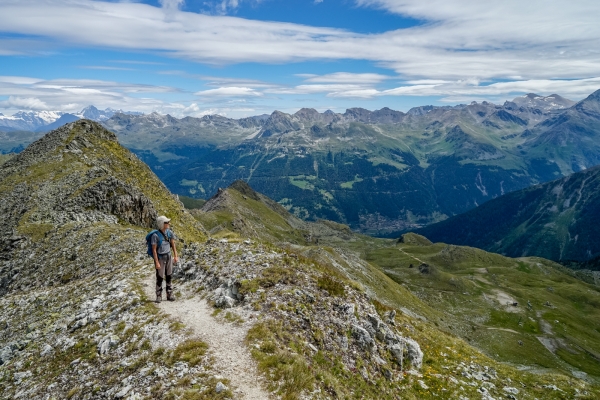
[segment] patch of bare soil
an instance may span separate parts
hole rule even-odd
[[[518,303],[516,299],[515,299],[507,293],[497,289],[492,292],[491,298],[495,299],[499,303],[502,305],[504,310],[508,312],[514,312],[516,313],[521,311],[519,307],[513,305]]]

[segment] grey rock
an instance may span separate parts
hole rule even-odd
[[[417,342],[409,338],[400,338],[400,343],[394,344],[388,347],[394,358],[399,365],[405,361],[403,360],[410,360],[412,367],[418,370],[422,367],[423,353],[420,348]]]
[[[317,352],[318,350],[313,344],[309,343],[307,343],[307,347],[309,347],[312,351]]]
[[[216,387],[215,389],[217,394],[218,394],[228,389],[223,383],[219,381],[216,385]]]
[[[355,311],[355,305],[351,303],[345,303],[340,307],[340,311],[341,313],[349,316],[353,316]]]
[[[104,337],[99,343],[97,347],[98,353],[101,355],[107,354],[110,350],[110,348],[114,347],[118,344],[119,338],[119,337],[114,335],[111,335]]]
[[[388,363],[376,354],[373,354],[372,358],[375,363],[379,365],[384,365]]]
[[[554,391],[558,391],[560,390],[557,386],[553,385],[543,385],[542,387],[546,389],[549,389]]]
[[[339,340],[338,341],[340,345],[340,346],[343,350],[347,350],[348,348],[348,338],[345,336],[340,336]]]
[[[375,342],[367,330],[356,324],[352,324],[352,333],[359,347],[362,349],[370,352],[376,349],[376,345]]]
[[[414,368],[419,369],[422,367],[423,353],[420,348],[419,344],[415,340],[408,338],[403,338],[405,344],[408,351],[408,358],[410,359],[411,363]]]
[[[375,331],[379,331],[381,326],[383,326],[383,322],[379,319],[379,317],[373,314],[368,314],[367,317],[372,326]]]
[[[6,346],[0,350],[0,365],[4,364],[5,363],[10,360],[13,356],[13,351],[10,346]]]
[[[403,347],[399,344],[395,344],[391,346],[390,345],[389,349],[397,364],[402,365],[403,365],[404,359],[404,351]]]
[[[221,296],[216,299],[215,304],[218,308],[230,308],[234,307],[235,303],[234,299],[228,296],[224,295]]]
[[[30,371],[26,371],[22,372],[18,372],[14,374],[13,378],[16,384],[19,384],[24,380],[32,376],[32,372]]]
[[[116,393],[114,397],[118,399],[125,397],[132,387],[131,385],[128,385],[123,388],[117,393]]]
[[[50,344],[45,344],[42,349],[40,353],[40,354],[42,357],[47,356],[51,354],[53,350],[52,346],[48,345]]]
[[[390,325],[395,325],[396,310],[391,310],[389,313],[387,323],[392,324]]]
[[[508,393],[511,394],[515,395],[519,393],[519,391],[518,389],[513,387],[510,387],[506,386],[508,387],[503,387],[503,391]]]

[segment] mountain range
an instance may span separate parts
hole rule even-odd
[[[531,94],[497,105],[487,102],[442,107],[428,106],[416,107],[405,113],[385,108],[375,111],[353,108],[341,113],[304,108],[293,114],[280,112],[235,120],[216,115],[199,118],[177,118],[156,113],[137,115],[117,113],[102,123],[116,133],[120,141],[149,165],[173,192],[190,197],[206,199],[219,188],[241,179],[275,200],[295,215],[306,220],[326,219],[349,225],[352,229],[368,234],[396,236],[401,232],[434,223],[464,212],[504,194],[558,178],[600,164],[600,132],[599,91],[576,104],[558,95],[542,96]],[[40,134],[8,132],[0,134],[3,138],[2,152],[17,151]]]
[[[90,399],[129,398],[225,399],[244,396],[250,389],[263,394],[256,398],[367,398],[387,399],[408,398],[598,398],[600,394],[600,333],[596,327],[600,312],[599,282],[583,282],[581,274],[535,256],[513,259],[473,248],[436,243],[416,234],[404,234],[400,240],[373,238],[352,232],[348,226],[329,221],[308,222],[295,217],[279,204],[240,180],[214,193],[200,210],[187,210],[140,159],[118,143],[117,136],[93,121],[79,120],[48,133],[0,166],[0,208],[6,228],[0,231],[0,393],[5,397]],[[181,259],[174,272],[177,302],[153,303],[154,266],[146,254],[144,239],[158,214],[171,217]]]
[[[142,113],[136,112],[126,112],[109,108],[104,110],[100,110],[91,105],[81,110],[79,113],[70,113],[59,111],[20,111],[10,116],[6,116],[0,113],[0,131],[8,132],[13,131],[22,131],[47,132],[68,123],[84,118],[100,122],[108,120],[117,113],[133,114],[138,115]]]
[[[208,194],[240,178],[277,201],[297,216],[309,220],[323,218],[347,224],[353,229],[369,234],[394,235],[404,230],[426,225],[469,210],[495,197],[536,184],[552,180],[600,163],[598,96],[597,92],[577,104],[556,95],[546,97],[529,95],[501,105],[485,102],[449,107],[420,106],[405,113],[386,108],[374,111],[355,108],[339,113],[302,109],[292,115],[276,111],[267,118],[249,118],[234,120],[218,116],[179,119],[155,114],[140,116],[116,115],[103,124],[118,134],[122,143],[144,159],[173,192],[193,197],[207,198]]]

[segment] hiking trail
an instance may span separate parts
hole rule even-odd
[[[231,388],[237,398],[248,400],[263,400],[273,398],[259,385],[263,380],[258,373],[255,362],[244,342],[247,333],[252,324],[248,322],[241,324],[219,322],[212,314],[214,310],[205,300],[195,296],[191,298],[183,298],[179,297],[173,302],[166,301],[166,295],[163,288],[163,301],[157,305],[159,309],[191,329],[197,337],[208,344],[210,354],[214,359],[214,368],[215,374],[229,380]],[[153,272],[147,275],[143,283],[144,290],[149,299],[155,300],[155,276]]]

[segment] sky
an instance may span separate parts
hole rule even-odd
[[[19,110],[77,112],[87,105],[131,111],[167,113],[177,117],[219,114],[234,118],[271,113],[276,110],[292,113],[303,107],[342,112],[353,106],[373,110],[385,107],[402,111],[421,105],[450,105],[485,100],[500,104],[525,93],[556,94],[578,101],[600,88],[600,2],[596,0],[559,1],[543,0],[220,0],[0,0],[0,112],[8,116]]]

